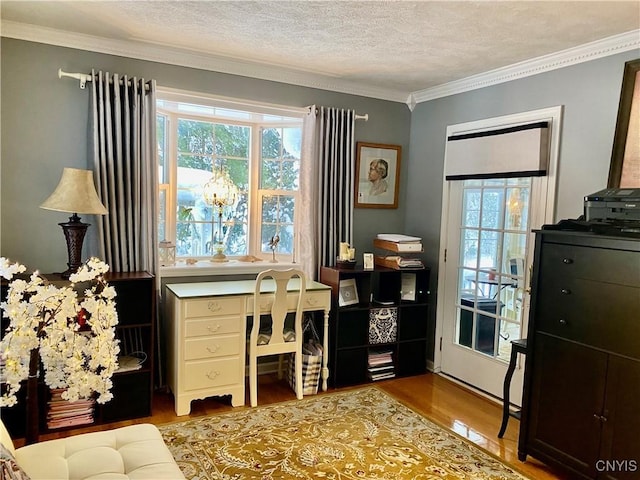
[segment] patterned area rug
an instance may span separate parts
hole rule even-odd
[[[300,401],[293,401],[231,412],[159,426],[164,439],[187,479],[261,479],[383,479],[387,480],[480,479],[522,480],[526,478],[492,456],[423,417],[374,386],[350,391],[307,397]]]

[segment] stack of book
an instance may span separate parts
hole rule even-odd
[[[95,399],[80,400],[72,402],[62,399],[61,396],[65,389],[51,389],[51,399],[48,404],[47,423],[48,428],[52,429],[82,425],[89,424],[94,422],[94,413]]]
[[[397,269],[420,269],[425,267],[422,260],[411,255],[423,252],[423,246],[420,237],[416,237],[400,234],[379,234],[373,241],[374,247],[394,253],[390,255],[387,254],[375,256],[375,264],[382,266]]]
[[[384,350],[380,351],[371,351],[368,356],[368,376],[370,380],[375,381],[393,378],[395,377],[395,373],[391,350]]]

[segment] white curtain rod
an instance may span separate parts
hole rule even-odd
[[[73,78],[79,80],[81,89],[84,89],[87,81],[92,81],[93,79],[91,74],[75,73],[69,73],[65,72],[59,67],[58,74],[58,78],[67,77]]]
[[[93,78],[91,74],[75,73],[71,73],[65,72],[59,67],[58,74],[58,78],[66,77],[73,78],[79,80],[81,89],[84,89],[87,81],[92,82]],[[368,121],[369,116],[366,114],[360,115],[356,114],[355,117],[356,120],[361,120]],[[316,108],[316,114],[319,112]],[[148,88],[147,86],[144,88]]]
[[[73,78],[79,80],[80,84],[79,85],[81,89],[84,89],[87,81],[92,82],[93,78],[91,74],[77,73],[71,73],[65,72],[59,67],[58,74],[58,78],[67,77]],[[145,90],[149,90],[149,86],[145,84]],[[122,80],[119,81],[122,82]]]
[[[361,115],[355,114],[355,120],[364,120],[365,122],[368,121],[369,116],[370,115],[366,114]],[[319,110],[317,107],[315,110],[315,111],[316,116],[319,112]],[[308,108],[311,109],[311,106]]]

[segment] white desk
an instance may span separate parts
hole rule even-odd
[[[245,405],[245,378],[247,317],[253,315],[255,280],[234,281],[173,284],[166,285],[167,318],[171,323],[168,341],[168,382],[175,398],[175,410],[177,415],[189,414],[191,400],[221,395],[232,395],[232,406]],[[308,281],[303,302],[304,311],[324,311],[322,389],[326,391],[329,372],[327,367],[329,314],[331,306],[331,287],[314,281]],[[261,292],[267,293],[275,291],[275,281],[263,281]],[[289,291],[294,292],[300,288],[296,278],[289,283]],[[273,300],[266,300],[260,311],[267,313]],[[290,311],[295,311],[295,295],[291,294]]]

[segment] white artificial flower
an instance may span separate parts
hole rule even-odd
[[[13,264],[10,263],[9,260],[4,257],[0,257],[0,276],[8,280],[12,279],[15,274],[24,272],[26,269],[26,267],[17,263]]]
[[[0,355],[5,364],[6,391],[0,398],[0,406],[8,407],[16,404],[16,395],[23,381],[29,376],[31,351],[37,350],[46,386],[66,389],[62,397],[71,401],[97,394],[97,402],[102,403],[111,400],[112,376],[117,367],[118,342],[114,332],[118,321],[115,305],[115,289],[107,284],[102,275],[110,269],[107,264],[93,257],[70,277],[71,285],[61,287],[49,284],[36,272],[31,275],[29,280],[15,279],[10,282],[6,301],[0,304],[4,317],[9,319],[9,325],[0,343]],[[0,256],[0,275],[10,281],[15,274],[24,272],[27,268]],[[74,288],[78,282],[89,282],[92,286],[79,293]],[[77,320],[80,313],[86,317],[86,324],[82,327]]]

